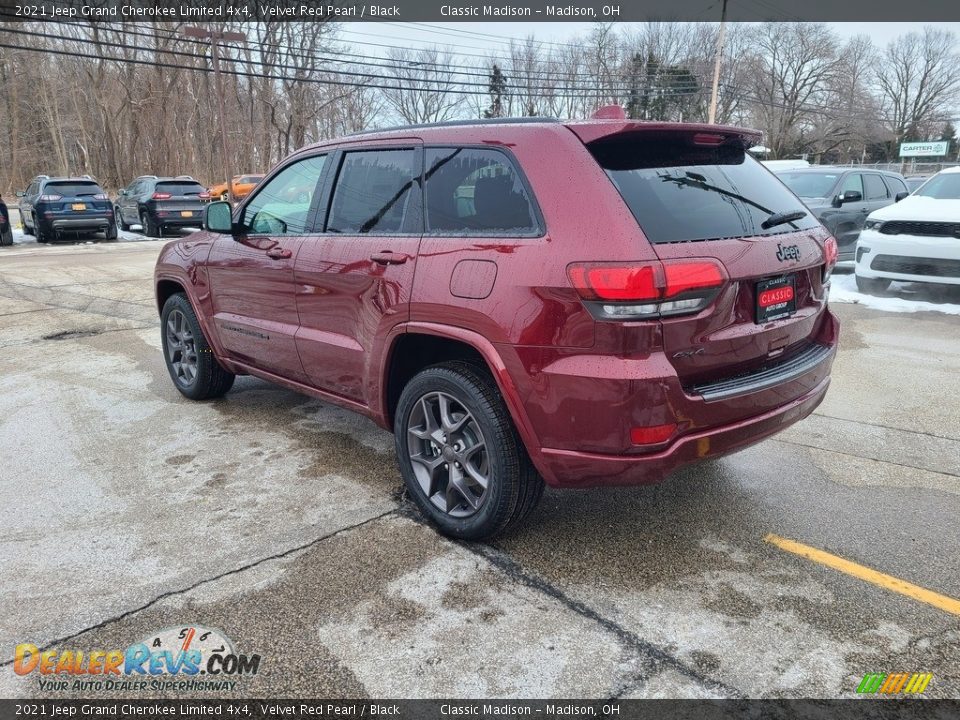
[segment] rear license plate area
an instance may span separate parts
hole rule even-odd
[[[791,274],[759,281],[756,286],[756,323],[760,324],[789,317],[796,311],[796,276]]]
[[[194,212],[190,211],[181,211],[181,217],[192,217]]]
[[[85,211],[86,207],[85,203],[73,203],[70,208],[74,211]]]

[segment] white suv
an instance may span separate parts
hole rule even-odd
[[[859,290],[868,293],[885,291],[893,280],[911,282],[928,282],[960,285],[960,167],[944,170],[933,176],[911,195],[900,202],[880,209],[870,214],[859,237],[856,253],[856,282]]]

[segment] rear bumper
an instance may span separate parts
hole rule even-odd
[[[595,454],[549,448],[540,450],[551,484],[566,487],[580,487],[653,484],[662,481],[671,472],[686,465],[731,453],[768,438],[811,414],[822,401],[831,382],[828,376],[810,392],[784,405],[756,417],[684,436],[666,449],[656,453],[637,456]]]
[[[808,343],[783,360],[735,377],[692,386],[684,385],[663,352],[624,357],[586,354],[581,350],[543,350],[513,348],[519,355],[506,362],[523,402],[523,413],[534,441],[526,437],[531,458],[549,485],[567,487],[658,483],[675,469],[697,461],[729,453],[766,438],[810,414],[825,396],[838,343],[839,323],[826,309]],[[672,436],[660,444],[635,445],[630,430],[662,426],[677,425]]]
[[[103,215],[79,218],[56,218],[48,221],[48,226],[56,231],[78,231],[103,229],[109,227],[113,221],[112,216]]]

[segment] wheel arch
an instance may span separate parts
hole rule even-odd
[[[393,429],[394,415],[400,395],[407,382],[422,369],[452,360],[467,360],[482,365],[492,376],[529,456],[540,473],[544,474],[545,465],[542,461],[539,443],[522,401],[522,395],[496,346],[481,334],[462,328],[430,323],[409,323],[393,333],[379,375],[381,380],[380,397],[380,414],[384,426]]]

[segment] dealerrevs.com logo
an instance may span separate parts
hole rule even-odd
[[[37,674],[39,690],[46,692],[81,691],[204,691],[233,690],[237,684],[236,677],[258,674],[261,658],[259,654],[245,655],[236,652],[232,641],[219,631],[195,625],[167,629],[154,633],[124,649],[93,650],[59,649],[40,650],[36,645],[21,643],[15,649],[14,672],[22,676]]]

